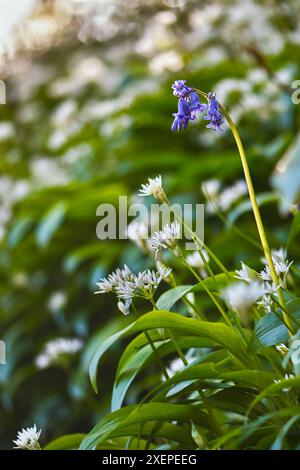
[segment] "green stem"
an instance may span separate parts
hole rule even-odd
[[[205,283],[201,277],[198,274],[186,261],[182,256],[181,260],[185,266],[186,266],[199,282],[209,296],[216,306],[220,312],[224,319],[227,324],[231,326],[231,323],[225,311],[213,294],[207,287]]]
[[[274,265],[269,245],[262,220],[258,205],[247,160],[245,153],[239,134],[235,125],[225,108],[220,105],[220,109],[221,109],[228,122],[237,145],[241,160],[250,198],[257,227],[263,249],[270,271],[273,281],[278,288],[278,295],[279,303],[283,311],[283,315],[286,323],[289,327],[289,331],[294,331],[290,319],[286,314],[286,304],[280,286],[280,281],[277,275]]]
[[[231,275],[223,264],[207,245],[203,242],[186,222],[182,219],[181,215],[176,212],[172,207],[171,204],[166,195],[165,196],[164,202],[169,206],[177,220],[191,236],[193,240],[200,250],[201,249],[205,249],[210,257],[216,264],[225,274],[228,279],[232,281],[232,277]]]
[[[196,317],[200,320],[206,320],[206,318],[204,314],[198,309],[196,305],[187,298],[187,295],[184,295],[182,299],[183,301],[187,307],[192,309]],[[172,280],[168,281],[166,278],[165,280],[172,288],[177,287],[177,284],[176,279],[173,273],[171,273],[169,277]]]
[[[184,296],[183,298],[183,302],[188,306],[186,307],[190,307],[193,311],[196,317],[200,320],[205,321],[207,320],[203,313],[197,309],[193,302],[190,301],[187,297],[188,296]]]
[[[265,256],[270,269],[271,276],[273,281],[278,288],[278,293],[279,303],[282,309],[284,318],[287,325],[289,325],[289,331],[294,331],[290,319],[286,313],[286,306],[284,297],[280,287],[280,281],[277,275],[274,265],[270,249],[262,220],[258,206],[251,176],[246,156],[242,142],[237,129],[227,110],[219,103],[218,104],[229,125],[237,146],[239,153],[243,169],[251,203],[260,239]],[[208,95],[202,91],[195,89],[196,92],[201,96],[207,99]]]

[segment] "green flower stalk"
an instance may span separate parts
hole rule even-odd
[[[178,80],[172,86],[174,95],[179,98],[179,101],[185,101],[186,103],[184,116],[176,115],[177,125],[172,127],[173,130],[185,129],[189,121],[194,119],[197,110],[191,97],[196,92],[198,95],[206,100],[208,104],[199,107],[199,113],[206,109],[207,113],[203,118],[211,122],[206,127],[211,128],[215,131],[222,131],[221,125],[223,124],[223,116],[225,117],[229,125],[238,149],[242,165],[257,228],[262,246],[272,279],[277,288],[279,304],[283,312],[284,321],[288,327],[289,332],[293,332],[292,324],[287,312],[285,301],[281,288],[280,280],[276,272],[269,244],[266,235],[257,201],[248,163],[242,142],[236,126],[226,109],[217,101],[213,93],[206,93],[195,88],[187,87],[185,80]]]

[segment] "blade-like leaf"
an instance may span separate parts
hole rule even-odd
[[[79,447],[82,441],[85,436],[85,434],[73,434],[69,435],[66,435],[58,438],[48,443],[44,450],[77,450]]]
[[[119,430],[123,429],[125,434],[130,435],[128,427],[131,425],[157,421],[188,421],[193,420],[193,422],[206,428],[209,428],[209,421],[206,414],[194,406],[163,403],[150,403],[140,406],[133,405],[121,409],[103,418],[83,440],[80,447],[81,450],[91,450],[95,449],[97,445],[106,440],[114,437]]]
[[[122,405],[123,400],[130,385],[140,370],[150,362],[155,361],[156,357],[144,334],[140,335],[131,342],[126,349],[119,362],[119,366],[117,372],[112,395],[112,411],[119,409]],[[194,337],[184,337],[186,336],[177,338],[177,343],[182,350],[192,348],[211,347],[215,344],[210,340]],[[163,357],[177,350],[174,343],[168,339],[164,341],[160,340],[155,342],[156,353],[161,357]],[[139,343],[144,346],[140,349],[137,348]],[[152,334],[152,341],[154,337]]]
[[[221,323],[211,323],[183,317],[177,314],[164,311],[153,311],[143,316],[131,325],[110,337],[99,346],[91,362],[89,369],[90,379],[95,391],[97,391],[97,370],[99,361],[103,355],[112,344],[120,338],[140,331],[161,328],[169,328],[184,335],[192,335],[212,339],[225,348],[243,364],[252,364],[253,360],[247,353],[244,342],[234,328]]]
[[[64,202],[60,202],[50,209],[43,218],[39,224],[36,231],[36,240],[40,246],[46,246],[58,228],[62,221],[65,215],[67,207]]]

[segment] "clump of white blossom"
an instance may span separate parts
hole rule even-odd
[[[141,185],[141,189],[139,191],[139,196],[150,196],[152,195],[157,199],[162,202],[166,202],[168,200],[167,199],[162,186],[162,179],[161,175],[160,175],[156,177],[152,179],[153,178],[148,178],[148,182],[147,184],[143,184]]]
[[[195,251],[192,253],[186,256],[186,260],[189,265],[194,268],[198,269],[202,277],[206,277],[207,275],[206,266],[205,262],[208,263],[209,261],[209,256],[205,249],[201,249],[201,253],[200,255],[199,251]]]
[[[179,223],[176,221],[169,224],[165,225],[161,231],[155,232],[151,240],[150,239],[150,244],[151,248],[155,251],[156,255],[162,249],[167,249],[172,251],[176,256],[180,256],[181,252],[179,247],[178,242],[181,237],[181,228]]]
[[[45,346],[42,352],[37,356],[36,360],[36,364],[37,368],[41,369],[45,369],[53,365],[64,365],[69,361],[70,357],[76,354],[82,349],[83,345],[82,341],[76,338],[56,338],[56,339],[49,341]]]
[[[148,236],[149,229],[148,224],[145,220],[140,219],[136,219],[134,220],[128,224],[126,233],[129,240],[133,241],[140,249],[146,252],[150,251]]]
[[[64,292],[60,291],[54,291],[50,296],[48,300],[48,304],[47,305],[49,310],[54,313],[62,309],[64,306],[66,302],[66,296]]]
[[[31,427],[21,429],[21,431],[18,431],[17,435],[17,439],[12,442],[15,444],[14,448],[16,449],[31,450],[41,450],[41,448],[39,442],[38,442],[40,437],[41,431],[42,430],[38,430],[36,424],[35,424]]]
[[[231,208],[233,204],[244,196],[247,192],[247,186],[244,180],[239,180],[235,182],[232,186],[228,187],[221,191],[221,184],[219,180],[213,179],[202,183],[202,191],[207,199],[207,204],[206,208],[209,213],[214,213],[218,210],[224,212]]]
[[[286,259],[287,255],[285,248],[281,248],[277,250],[272,250],[271,254],[274,265],[275,270],[280,280],[281,287],[285,287],[286,283],[286,277],[293,262],[293,261],[290,262]],[[268,282],[272,280],[270,269],[267,264],[264,269],[261,271],[260,275],[263,280]],[[265,263],[266,261],[265,259],[261,260]]]
[[[274,308],[274,300],[276,299],[278,287],[273,282],[269,267],[266,263],[266,259],[261,259],[265,264],[264,269],[259,274],[255,271],[248,267],[245,263],[241,262],[242,268],[236,271],[235,277],[240,280],[245,282],[249,287],[254,283],[259,283],[261,286],[263,294],[256,302],[258,306],[269,312]],[[286,250],[282,248],[271,251],[272,258],[276,272],[278,276],[281,288],[286,286],[286,278],[292,263],[286,259]]]
[[[119,268],[105,278],[101,279],[97,284],[98,289],[97,293],[103,294],[112,292],[116,294],[118,301],[118,308],[124,315],[128,315],[131,304],[134,298],[153,299],[155,292],[162,280],[166,279],[171,274],[171,269],[167,268],[163,265],[160,265],[156,271],[148,269],[137,274],[134,274],[126,264],[123,269]]]
[[[233,283],[221,291],[224,299],[229,305],[240,317],[241,321],[244,325],[248,325],[249,321],[249,315],[253,306],[264,294],[264,289],[262,283],[255,281],[249,284],[242,282]]]
[[[203,182],[201,187],[203,193],[207,199],[207,201],[206,208],[209,213],[214,213],[217,206],[217,203],[221,186],[221,184],[220,180],[215,179],[211,179],[204,182]]]

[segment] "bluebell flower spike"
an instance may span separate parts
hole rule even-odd
[[[221,127],[224,121],[224,120],[214,93],[209,93],[207,97],[208,104],[201,103],[198,93],[192,88],[187,86],[186,80],[176,80],[171,87],[173,90],[173,95],[179,98],[178,105],[178,112],[173,114],[174,118],[172,126],[172,131],[179,131],[187,128],[189,122],[195,119],[197,116],[205,111],[207,112],[203,119],[210,121],[206,128],[211,128],[215,131],[224,131]]]
[[[224,121],[222,114],[220,111],[219,106],[214,93],[209,93],[208,96],[208,106],[207,113],[204,117],[204,120],[208,120],[211,122],[205,127],[210,128],[211,128],[215,131],[224,131],[221,127]]]
[[[173,114],[174,118],[175,118],[172,127],[172,131],[179,131],[182,129],[186,129],[187,126],[189,121],[193,119],[191,106],[189,102],[182,98],[180,98],[178,102],[178,112]]]
[[[176,80],[171,87],[173,90],[173,95],[179,98],[185,98],[191,89],[186,86],[186,80]]]

